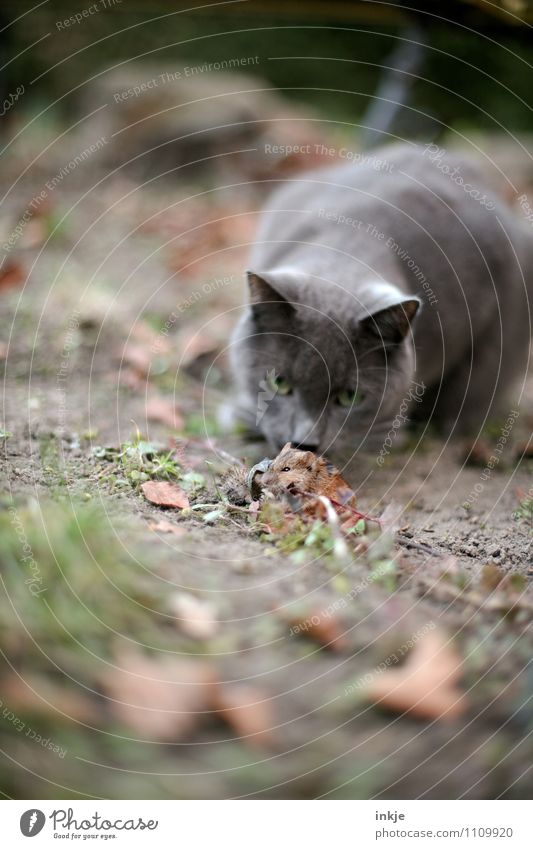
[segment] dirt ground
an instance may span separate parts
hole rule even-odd
[[[225,348],[242,297],[246,253],[268,183],[236,185],[235,168],[228,177],[229,188],[211,188],[208,178],[188,185],[163,179],[145,183],[87,165],[49,195],[12,250],[0,283],[3,383],[2,500],[3,523],[0,543],[2,671],[0,745],[7,759],[0,786],[5,796],[91,798],[525,798],[531,794],[533,675],[531,671],[532,552],[531,459],[521,457],[533,423],[533,383],[527,386],[515,422],[495,423],[475,457],[466,462],[467,446],[419,429],[379,468],[374,458],[356,454],[344,473],[357,492],[359,510],[377,517],[392,503],[402,512],[394,542],[369,530],[353,557],[344,562],[310,545],[285,552],[242,514],[160,508],[144,499],[139,478],[118,454],[143,440],[169,452],[193,504],[218,502],[214,479],[228,467],[228,454],[252,464],[267,454],[266,445],[223,430],[217,414],[229,391]],[[358,682],[390,674],[389,657],[400,670],[406,662],[401,646],[425,644],[428,629],[439,633],[461,663],[456,685],[462,710],[448,718],[406,712],[386,699],[378,705]],[[55,166],[45,162],[11,189],[0,220],[4,242]],[[4,179],[7,189],[32,151],[17,152]],[[298,632],[293,623],[315,617],[322,625]],[[194,603],[203,604],[217,622],[203,620]],[[183,614],[183,597],[193,602],[193,613]],[[445,650],[432,664],[445,664]]]

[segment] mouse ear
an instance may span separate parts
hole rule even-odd
[[[280,291],[267,280],[268,272],[263,274],[257,273],[250,270],[246,271],[249,293],[249,300],[254,318],[260,319],[261,318],[271,321],[290,318],[294,311],[293,307],[280,292]]]

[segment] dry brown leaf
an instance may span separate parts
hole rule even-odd
[[[464,450],[464,461],[466,465],[475,467],[484,468],[489,462],[493,453],[491,444],[486,438],[480,438],[472,442],[468,442]]]
[[[483,566],[480,581],[481,587],[488,592],[492,592],[501,584],[505,577],[505,572],[500,567],[493,563],[488,563]]]
[[[184,509],[190,506],[188,498],[186,494],[181,488],[174,484],[166,482],[148,481],[141,485],[142,492],[148,501],[159,506],[172,507],[180,509]]]
[[[7,290],[13,288],[18,287],[24,283],[26,279],[26,274],[21,264],[15,261],[11,261],[4,264],[0,271],[0,291]]]
[[[170,354],[173,349],[168,337],[157,331],[146,322],[141,320],[135,323],[131,329],[130,339],[134,345],[138,345],[143,348],[148,352],[153,353],[157,356],[164,356]]]
[[[248,744],[263,746],[272,742],[272,730],[274,723],[271,699],[262,691],[247,685],[221,685],[215,690],[214,709],[233,731]]]
[[[348,641],[343,632],[340,622],[336,617],[325,614],[323,610],[315,610],[304,616],[295,617],[289,620],[293,634],[310,638],[321,645],[333,651],[342,651],[347,649],[348,645]]]
[[[36,248],[41,246],[46,240],[48,235],[49,229],[45,221],[41,218],[34,217],[32,220],[28,221],[25,228],[20,241],[20,245],[26,249]]]
[[[515,460],[527,459],[531,459],[533,456],[533,436],[529,438],[527,442],[523,442],[516,446],[514,453]]]
[[[146,385],[146,381],[140,377],[139,373],[129,367],[121,369],[120,380],[121,387],[125,387],[137,393],[140,393]],[[112,374],[111,378],[114,384],[116,380],[115,374]]]
[[[218,349],[213,343],[213,338],[211,334],[207,335],[203,335],[195,330],[187,330],[180,334],[178,344],[180,355],[180,367],[187,368],[197,360],[209,355],[214,357]]]
[[[33,675],[25,675],[20,678],[14,673],[9,672],[1,682],[2,698],[6,707],[16,712],[36,714],[43,716],[52,717],[54,721],[58,721],[71,719],[84,723],[92,724],[98,721],[96,706],[89,699],[72,689],[54,685],[48,680],[41,676]]]
[[[168,521],[163,519],[156,522],[153,521],[148,523],[149,529],[155,532],[164,533],[170,533],[177,536],[182,536],[186,534],[185,529]]]
[[[122,363],[129,367],[137,375],[144,378],[149,374],[152,362],[152,355],[149,349],[141,345],[128,343],[123,350],[121,354],[121,359]]]
[[[176,658],[149,658],[134,650],[129,650],[120,654],[116,661],[117,668],[110,669],[103,679],[103,686],[110,701],[109,706],[115,717],[135,732],[148,738],[158,740],[180,740],[186,738],[195,728],[203,713],[209,710],[214,698],[215,678],[214,671],[210,665],[196,660]]]
[[[161,396],[153,396],[147,401],[146,408],[146,416],[148,420],[159,422],[174,430],[178,431],[183,429],[184,422],[175,404],[172,399],[168,399]]]
[[[183,633],[195,639],[206,640],[214,636],[218,627],[215,609],[210,603],[187,593],[177,593],[170,598],[170,610],[176,618],[176,624]]]
[[[432,631],[424,635],[411,651],[403,665],[378,674],[364,690],[370,701],[397,713],[408,712],[422,719],[440,719],[451,720],[461,716],[466,707],[466,698],[456,685],[461,675],[463,662],[457,651],[449,644],[445,635],[437,631]]]

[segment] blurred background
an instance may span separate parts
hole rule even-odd
[[[478,130],[530,131],[528,103],[530,88],[528,73],[533,47],[529,36],[533,13],[529,0],[508,0],[491,3],[480,0],[429,1],[424,3],[338,2],[308,2],[304,10],[298,2],[260,2],[194,3],[121,1],[90,4],[48,2],[34,5],[6,1],[2,10],[2,47],[5,64],[2,82],[5,96],[21,84],[30,86],[24,111],[36,111],[53,104],[52,117],[69,117],[80,111],[79,97],[91,86],[91,81],[112,67],[156,63],[200,64],[249,55],[251,46],[260,59],[251,74],[282,90],[290,103],[314,105],[329,120],[348,121],[358,135],[361,121],[383,79],[383,70],[406,38],[418,36],[420,51],[412,50],[420,64],[419,78],[411,82],[411,107],[440,124],[460,132]],[[97,7],[78,23],[60,24],[63,18]],[[410,133],[424,135],[423,124],[409,123]]]

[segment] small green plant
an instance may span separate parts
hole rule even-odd
[[[183,477],[181,468],[172,453],[144,439],[138,431],[136,435],[131,441],[123,443],[120,449],[98,446],[94,447],[92,453],[96,458],[119,463],[128,481],[136,486],[149,480],[177,480]]]
[[[397,587],[398,576],[397,563],[392,559],[378,561],[373,563],[373,568],[369,576],[369,581],[383,587],[386,591],[393,593]]]
[[[195,436],[204,438],[208,436],[212,437],[220,435],[220,426],[214,417],[207,415],[193,413],[187,417],[184,429],[184,433],[189,436]]]
[[[330,527],[325,523],[316,519],[310,530],[307,534],[304,541],[305,547],[314,549],[317,555],[327,555],[333,553],[334,541]]]
[[[196,495],[197,492],[206,488],[206,482],[205,478],[201,473],[191,470],[181,474],[180,479],[182,484],[188,491],[192,495]]]
[[[282,505],[278,503],[270,501],[266,501],[261,506],[258,516],[260,522],[270,530],[263,537],[265,540],[274,542],[276,538],[286,531],[287,522]]]
[[[280,551],[291,556],[298,563],[310,556],[317,557],[328,556],[332,554],[334,549],[334,540],[331,529],[328,524],[317,519],[311,525],[307,524],[299,517],[291,517],[289,521],[283,514],[276,511],[281,505],[265,504],[262,509],[260,515],[261,522],[267,525],[270,531],[261,537],[264,541],[273,542]]]
[[[56,496],[60,495],[67,484],[67,472],[65,466],[64,458],[61,451],[61,442],[53,436],[43,436],[39,441],[39,451],[43,473],[51,493]]]
[[[533,526],[533,497],[527,496],[521,500],[518,507],[513,514],[513,518],[518,521],[523,520],[527,522],[531,526]]]
[[[155,456],[152,462],[152,467],[148,473],[152,478],[170,480],[179,478],[181,474],[180,466],[172,456],[172,451],[165,454]]]
[[[347,532],[346,531],[347,535],[364,535],[366,531],[366,521],[364,518],[360,518]]]

